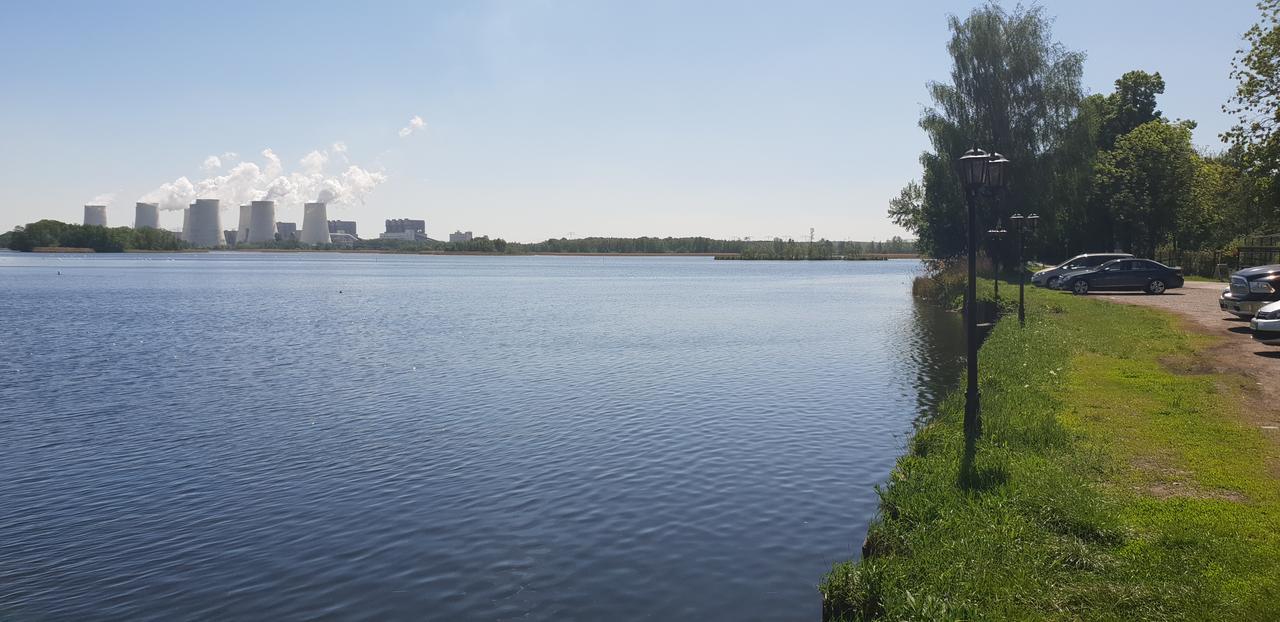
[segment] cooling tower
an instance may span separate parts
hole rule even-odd
[[[197,199],[189,209],[189,231],[184,239],[193,246],[202,247],[217,247],[222,245],[224,241],[220,220],[219,199]]]
[[[300,241],[306,244],[327,244],[331,243],[328,226],[326,204],[322,202],[305,203],[304,210],[303,228]]]
[[[83,224],[87,226],[90,225],[107,227],[106,205],[84,205],[84,220]]]
[[[134,228],[138,229],[146,228],[159,229],[159,211],[158,204],[152,203],[137,202],[135,205],[135,215]]]
[[[248,242],[253,243],[270,242],[275,240],[276,228],[275,224],[274,201],[265,201],[255,201],[251,202],[250,220],[246,238]]]
[[[251,219],[251,206],[246,204],[240,206],[238,227],[236,237],[236,244],[247,243],[249,230]]]

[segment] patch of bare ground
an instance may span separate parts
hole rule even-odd
[[[1178,497],[1188,498],[1213,499],[1242,503],[1248,500],[1242,493],[1228,490],[1205,488],[1194,483],[1191,472],[1169,466],[1155,457],[1146,457],[1133,460],[1131,465],[1151,481],[1134,488],[1138,491],[1162,499]]]
[[[1245,405],[1239,412],[1249,423],[1269,432],[1268,436],[1280,444],[1280,347],[1263,345],[1253,340],[1246,321],[1222,312],[1217,301],[1222,286],[1214,283],[1188,283],[1186,287],[1161,295],[1125,294],[1108,294],[1097,296],[1115,302],[1151,307],[1173,312],[1182,319],[1182,326],[1186,331],[1214,337],[1214,344],[1191,355],[1170,358],[1165,361],[1169,368],[1179,373],[1192,374],[1217,373],[1227,376],[1226,382],[1241,390]]]
[[[1218,391],[1239,395],[1242,402],[1240,407],[1226,413],[1257,429],[1280,451],[1280,347],[1263,345],[1253,340],[1248,322],[1221,311],[1217,301],[1222,288],[1221,284],[1189,282],[1186,287],[1160,295],[1131,294],[1127,293],[1097,295],[1113,302],[1150,307],[1172,312],[1181,319],[1181,328],[1189,332],[1211,337],[1210,345],[1189,354],[1169,357],[1162,361],[1169,369],[1182,374],[1218,374]],[[1267,470],[1274,476],[1280,477],[1280,460],[1271,460]],[[1175,486],[1152,490],[1153,494],[1177,492],[1182,487]]]

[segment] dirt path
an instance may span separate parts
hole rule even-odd
[[[1091,294],[1096,297],[1122,303],[1153,307],[1173,312],[1181,316],[1188,330],[1217,337],[1217,344],[1202,352],[1202,359],[1191,364],[1195,371],[1210,371],[1231,374],[1241,379],[1249,403],[1244,415],[1250,423],[1258,425],[1274,440],[1280,441],[1280,347],[1263,345],[1253,341],[1247,320],[1242,320],[1220,310],[1217,300],[1224,285],[1216,283],[1188,282],[1184,288],[1171,290],[1163,295],[1148,295],[1136,293]]]

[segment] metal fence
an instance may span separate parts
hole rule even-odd
[[[1230,252],[1216,251],[1188,251],[1175,249],[1170,246],[1163,247],[1158,250],[1154,259],[1167,265],[1181,267],[1184,274],[1225,280],[1230,273],[1240,269],[1259,265],[1280,264],[1280,235],[1246,237],[1240,240],[1240,245]]]
[[[1269,235],[1267,236],[1252,236],[1244,238],[1238,249],[1238,260],[1237,264],[1239,268],[1280,263],[1280,235]]]

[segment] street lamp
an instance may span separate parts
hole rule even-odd
[[[1034,234],[1039,217],[1035,213],[1024,217],[1021,213],[1010,216],[1017,226],[1018,238],[1018,268],[1020,277],[1019,286],[1019,309],[1018,314],[1020,326],[1025,326],[1025,313],[1024,298],[1025,276],[1026,272],[1023,257],[1024,239],[1023,232],[1024,228],[1029,228]]]
[[[995,256],[989,258],[992,260],[994,273],[994,297],[998,308],[999,305],[999,266]],[[1008,233],[1002,226],[1000,219],[998,219],[996,228],[987,230],[987,234],[996,239],[997,243],[1002,239],[1004,235]]]
[[[967,442],[974,442],[981,433],[978,382],[978,346],[976,290],[976,251],[978,236],[976,206],[977,196],[981,193],[990,196],[1007,185],[1006,170],[1009,161],[997,153],[989,154],[975,147],[966,152],[958,161],[960,175],[965,188],[968,220],[967,227],[968,273],[965,308],[967,352],[967,383],[965,409],[964,430]]]

